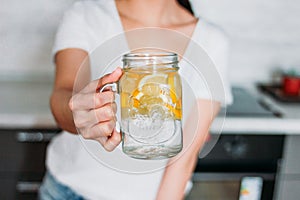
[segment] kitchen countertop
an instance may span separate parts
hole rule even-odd
[[[255,86],[251,85],[252,86],[244,86],[243,88],[252,95],[267,108],[272,111],[276,113],[280,113],[280,117],[272,116],[274,117],[240,116],[228,116],[224,119],[219,117],[215,119],[215,121],[212,126],[211,130],[218,133],[220,124],[223,124],[222,134],[229,134],[233,133],[246,134],[283,134],[288,135],[293,134],[300,135],[300,103],[294,103],[290,104],[278,102],[268,95],[265,94],[260,91]]]
[[[9,82],[5,81],[0,83],[0,128],[5,129],[48,128],[46,129],[57,128],[49,107],[49,99],[52,87],[52,83],[31,82]],[[226,118],[218,117],[213,125],[211,129],[213,133],[217,131],[220,124],[222,124],[222,134],[229,134],[233,133],[246,134],[300,134],[300,104],[294,104],[290,105],[276,102],[272,98],[261,93],[256,88],[246,88],[249,92],[273,110],[279,111],[282,115],[282,117],[256,117],[234,116],[227,116]]]
[[[4,81],[0,83],[0,128],[6,129],[10,129],[45,128],[49,129],[53,128],[57,128],[55,121],[51,113],[49,105],[49,99],[51,92],[52,87],[53,83],[33,82],[10,82]]]

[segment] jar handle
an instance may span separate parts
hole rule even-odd
[[[119,82],[112,82],[114,83],[109,83],[105,84],[100,88],[99,93],[101,93],[106,89],[110,87],[111,91],[113,91],[115,93],[119,94]],[[119,120],[117,120],[116,125],[116,129],[119,133],[121,129],[121,128]]]
[[[114,83],[109,83],[105,84],[101,87],[99,92],[101,93],[106,89],[109,87],[110,87],[113,92],[118,93],[119,93],[118,84],[118,82],[112,82]]]

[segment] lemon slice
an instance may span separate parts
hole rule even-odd
[[[143,77],[140,81],[138,85],[138,90],[144,94],[146,95],[153,96],[158,96],[160,93],[161,89],[160,89],[162,84],[163,86],[167,85],[167,74],[151,74],[153,75],[148,75]]]
[[[132,73],[128,73],[128,72],[124,74],[121,78],[120,83],[121,81],[123,86],[124,84],[124,87],[122,87],[122,92],[129,93],[129,94],[133,91],[138,87],[138,84],[140,77],[138,74]]]
[[[167,84],[167,80],[168,76],[167,74],[150,74],[152,75],[147,75],[142,78],[139,83],[139,88],[140,88],[144,85],[148,83],[161,84]]]
[[[174,78],[168,77],[168,74],[150,74],[152,75],[147,75],[142,78],[138,84],[138,87],[132,92],[131,97],[131,105],[133,109],[133,113],[146,114],[152,111],[153,105],[159,105],[159,107],[163,108],[168,111],[163,114],[165,117],[169,117],[173,116],[177,119],[181,119],[181,107],[182,106],[178,107],[178,102],[176,93],[174,85]]]

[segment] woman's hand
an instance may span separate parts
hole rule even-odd
[[[117,107],[115,103],[115,97],[113,91],[98,92],[101,87],[105,84],[118,81],[122,74],[122,70],[118,68],[110,74],[108,74],[97,80],[91,82],[77,94],[73,95],[69,102],[69,106],[72,112],[75,125],[79,133],[86,139],[93,139],[99,141],[102,145],[107,151],[112,151],[118,146],[121,141],[121,135],[117,132],[115,127],[116,125],[116,113]]]

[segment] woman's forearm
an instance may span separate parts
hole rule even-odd
[[[200,150],[204,144],[208,134],[208,130],[204,131],[206,132],[199,133],[193,142],[189,145],[185,145],[183,150],[180,154],[173,158],[169,160],[168,165],[165,170],[161,183],[157,197],[157,200],[170,199],[176,200],[180,200],[184,198],[184,195],[187,183],[190,179],[192,175],[198,159],[198,155]]]
[[[52,113],[59,127],[69,132],[76,134],[77,132],[74,124],[73,115],[71,111],[69,106],[69,102],[72,96],[73,91],[79,91],[86,85],[90,82],[90,69],[89,64],[88,53],[80,49],[75,49],[70,48],[60,51],[55,55],[56,73],[55,80],[54,89],[51,96],[50,103]]]
[[[169,160],[168,165],[165,170],[161,183],[157,196],[157,200],[170,199],[178,200],[183,199],[186,185],[191,176],[193,172],[198,159],[198,155],[204,144],[207,138],[209,132],[209,128],[220,107],[218,103],[212,101],[206,100],[199,100],[193,109],[191,113],[186,121],[189,122],[184,126],[183,133],[183,149],[181,153],[175,157]],[[195,110],[201,111],[201,115],[199,117],[199,113]]]
[[[164,175],[158,192],[157,199],[158,200],[170,199],[175,200],[182,200],[184,197],[184,195],[187,183],[190,179],[196,165],[198,156],[185,156],[173,163],[171,163],[175,160],[170,160],[169,165],[166,167]]]
[[[69,102],[73,92],[67,89],[55,89],[52,94],[51,97],[50,103],[52,112],[55,119],[59,127],[67,131],[72,133],[77,134],[77,131],[74,124],[73,115],[69,107]]]

